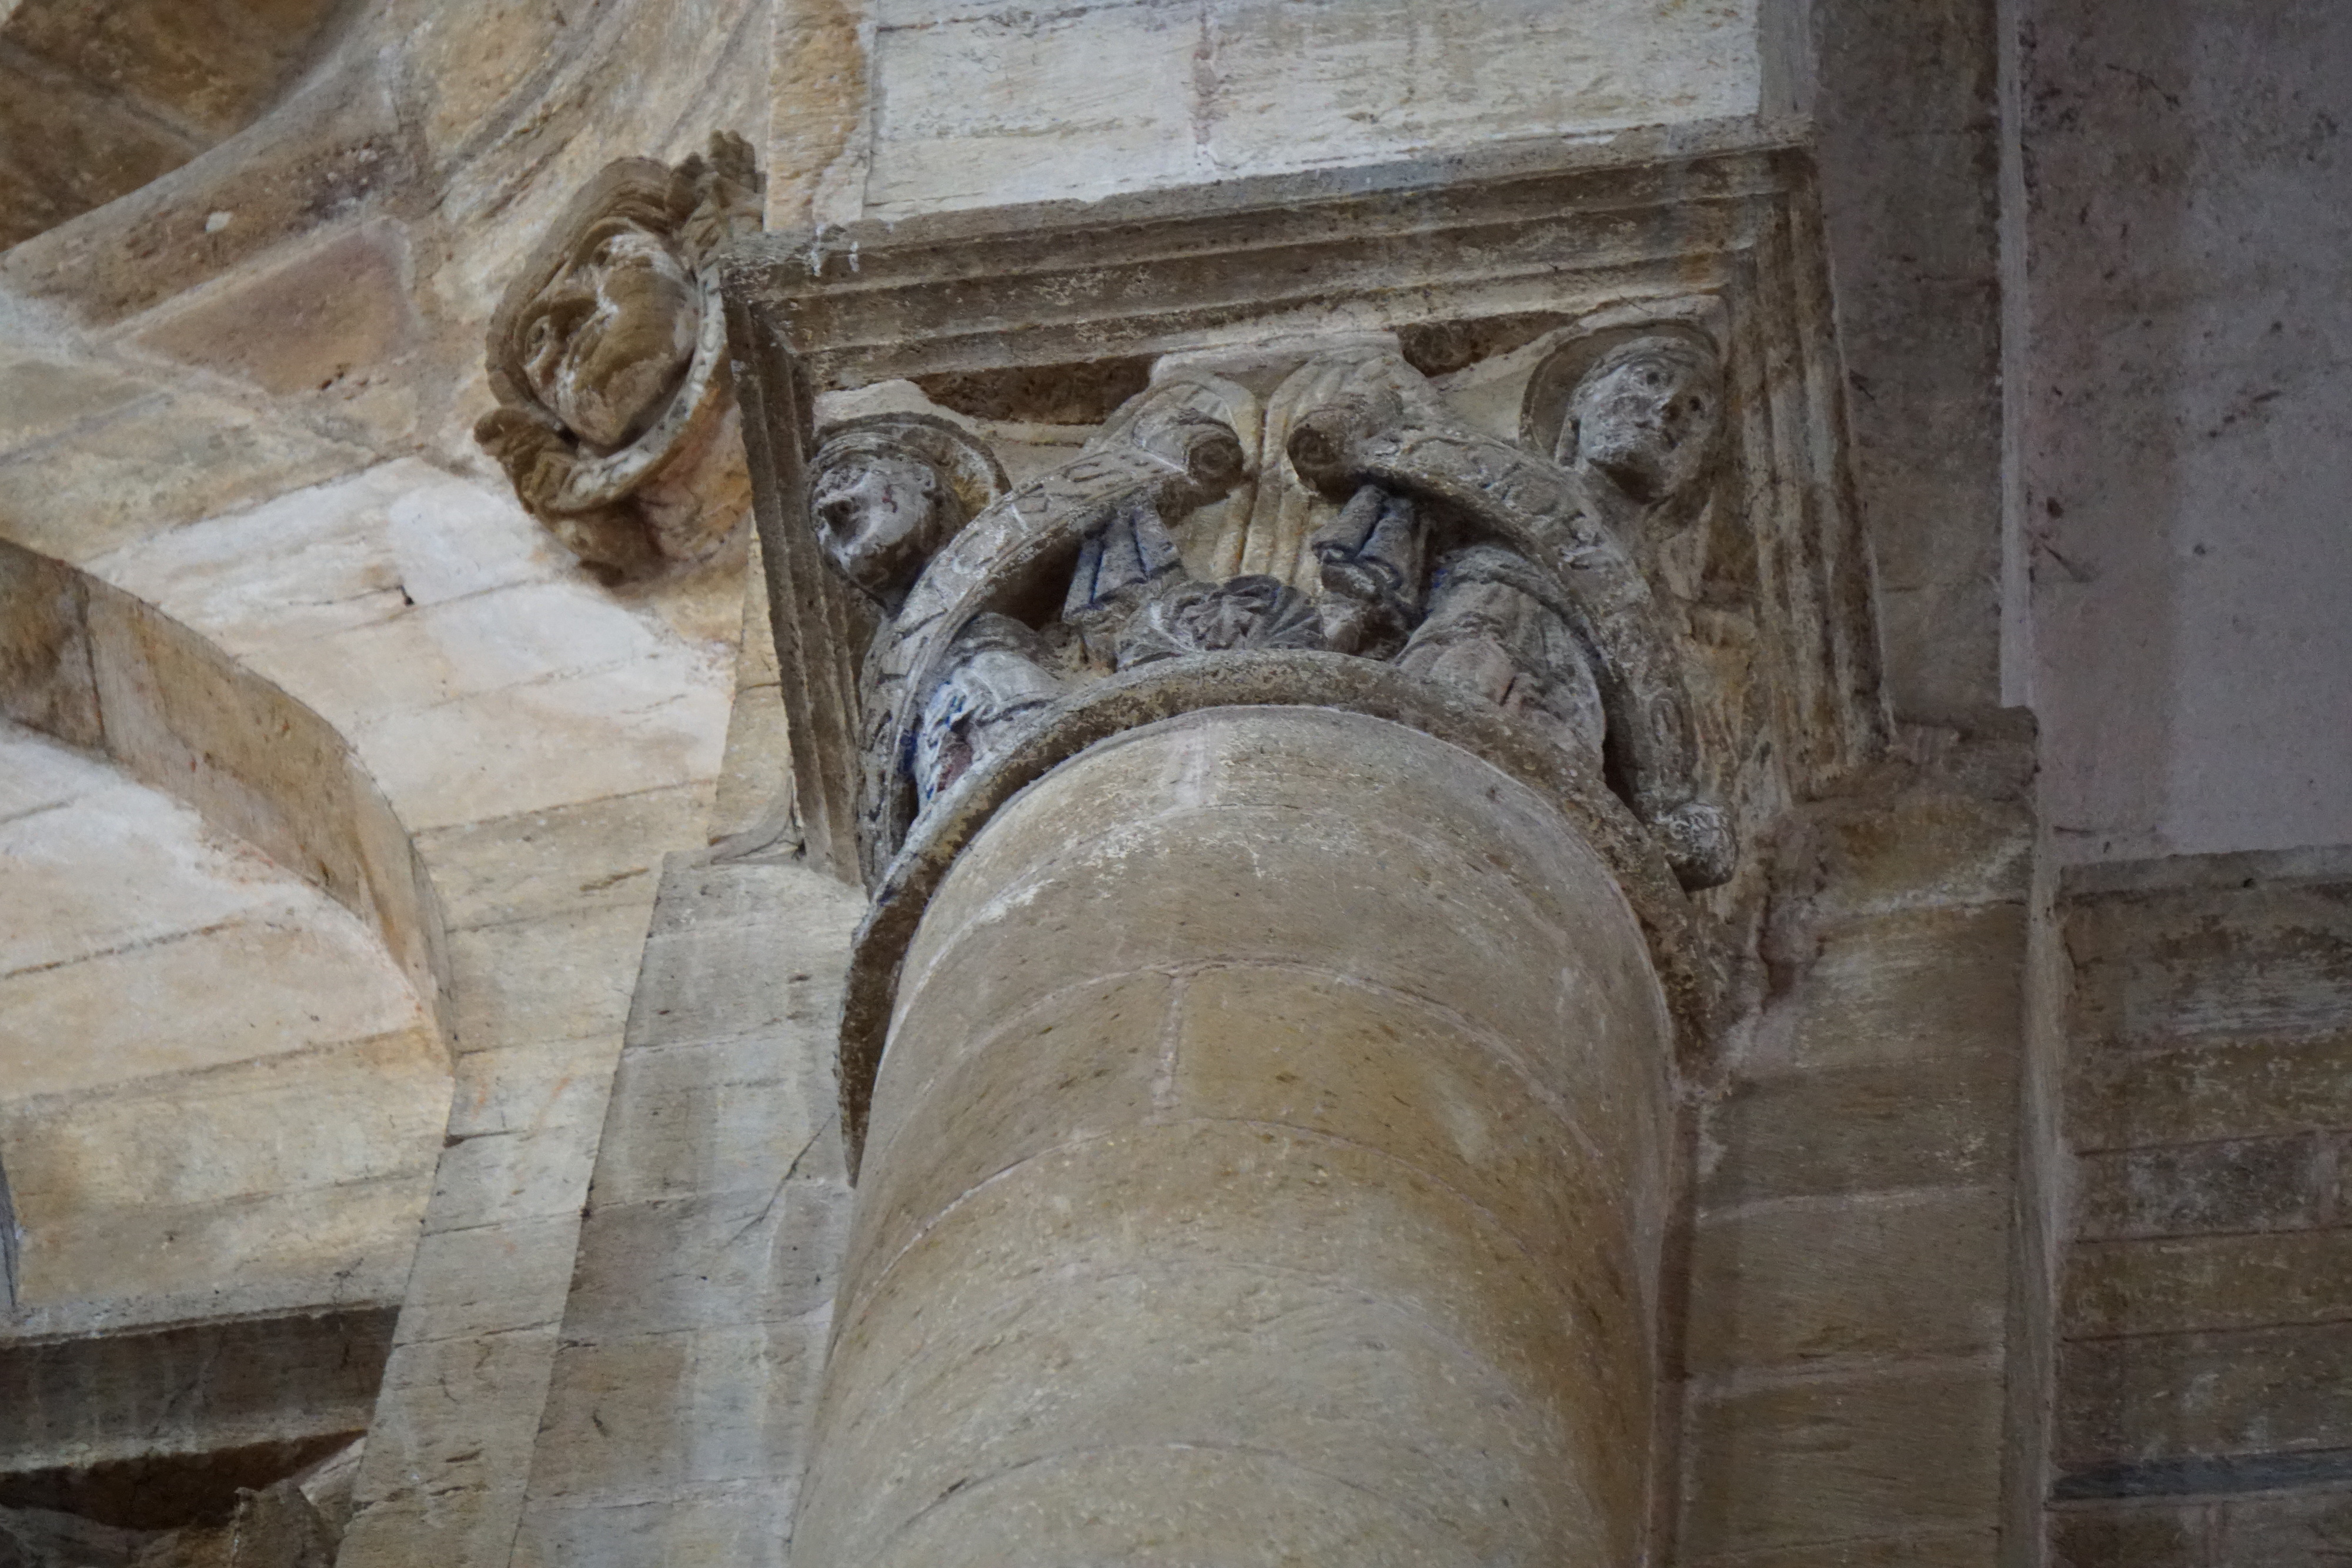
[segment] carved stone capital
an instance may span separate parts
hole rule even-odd
[[[749,431],[811,853],[875,890],[878,920],[975,787],[1073,714],[1117,711],[1100,694],[1183,678],[1210,692],[1221,661],[1291,660],[1285,702],[1344,701],[1339,669],[1482,714],[1622,814],[1629,851],[1729,921],[1762,884],[1740,844],[1768,832],[1780,812],[1872,756],[1884,737],[1868,564],[1848,498],[1829,323],[1803,155],[1733,151],[1642,171],[1583,168],[1455,180],[1441,214],[1406,196],[1282,191],[1207,213],[1147,205],[1042,211],[1002,232],[951,215],[842,236],[772,236],[740,248],[730,272],[731,329],[764,414]],[[841,464],[841,434],[884,402],[950,431],[1010,481],[983,506],[929,509],[933,490],[877,452]],[[938,538],[904,585],[861,580],[824,532],[831,496],[891,496],[893,538]]]
[[[750,490],[742,465],[715,257],[729,239],[758,230],[762,181],[743,139],[720,132],[708,153],[673,166],[643,158],[618,160],[596,174],[535,247],[494,314],[487,341],[490,384],[499,405],[477,423],[476,437],[505,468],[523,506],[579,558],[618,577],[637,577],[707,557],[739,522]]]

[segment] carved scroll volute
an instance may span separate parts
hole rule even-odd
[[[1066,572],[1087,538],[1124,513],[1139,508],[1172,517],[1225,495],[1247,476],[1245,444],[1222,412],[1226,395],[1214,378],[1178,376],[1156,385],[1126,406],[1076,458],[1012,490],[990,505],[932,556],[868,651],[859,678],[859,854],[868,886],[877,885],[919,809],[914,751],[929,701],[972,644],[958,641],[977,618],[1024,599],[1062,596],[1057,572]],[[1001,655],[1010,643],[998,636],[981,651]]]
[[[521,504],[580,559],[616,577],[637,577],[707,557],[739,523],[750,495],[739,438],[715,257],[726,240],[759,228],[761,180],[746,141],[724,132],[713,137],[709,154],[672,166],[646,159],[623,159],[600,171],[534,249],[493,318],[487,339],[490,384],[499,405],[477,423],[475,436],[505,467]]]
[[[1573,617],[1572,629],[1590,653],[1606,722],[1608,757],[1637,816],[1650,828],[1685,886],[1712,886],[1728,876],[1735,845],[1722,809],[1700,797],[1691,708],[1679,662],[1641,570],[1595,506],[1586,482],[1551,460],[1462,425],[1444,412],[1433,390],[1400,360],[1366,361],[1342,389],[1300,419],[1289,438],[1289,457],[1301,477],[1338,498],[1370,485],[1430,503],[1473,520],[1497,542],[1553,579],[1557,591],[1546,599]]]

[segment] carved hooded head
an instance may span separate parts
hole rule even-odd
[[[1707,335],[1681,322],[1666,322],[1596,333],[1571,340],[1537,369],[1523,405],[1523,439],[1566,466],[1599,475],[1636,503],[1652,507],[1679,497],[1705,468],[1721,423],[1724,377],[1720,353]]]
[[[541,241],[508,289],[488,333],[490,382],[500,406],[478,423],[476,435],[507,468],[522,502],[583,559],[626,571],[641,570],[666,556],[693,556],[717,519],[698,515],[697,477],[671,471],[716,455],[711,428],[728,406],[723,345],[702,278],[719,246],[732,234],[757,227],[760,177],[740,137],[714,136],[710,153],[671,167],[648,159],[622,159],[600,171]],[[667,478],[668,494],[642,496]]]
[[[1006,487],[1006,478],[992,454],[976,439],[947,420],[919,413],[886,413],[847,421],[826,433],[808,467],[809,516],[819,545],[845,577],[887,606],[897,606],[931,557]]]

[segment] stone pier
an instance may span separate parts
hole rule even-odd
[[[803,1566],[1129,1563],[1631,1565],[1643,1558],[1654,1408],[1654,1301],[1668,1161],[1669,1014],[1637,920],[1600,853],[1563,809],[1468,751],[1396,724],[1328,708],[1213,707],[1147,725],[1087,748],[1013,797],[982,830],[940,885],[908,951],[876,1086],[819,1423],[793,1552]]]

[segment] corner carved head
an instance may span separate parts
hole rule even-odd
[[[1708,336],[1681,323],[1659,323],[1573,339],[1539,367],[1529,384],[1523,410],[1523,439],[1537,450],[1548,452],[1563,466],[1598,476],[1639,507],[1656,507],[1682,497],[1704,471],[1722,421],[1723,368],[1720,352]]]
[[[759,227],[761,179],[741,137],[714,135],[709,152],[673,166],[645,159],[622,159],[599,172],[535,248],[494,315],[488,340],[490,382],[499,405],[476,423],[476,436],[506,467],[520,501],[584,561],[632,577],[706,554],[733,528],[746,494],[740,455],[722,434],[734,412],[711,264],[727,238]]]
[[[836,570],[885,606],[896,608],[930,558],[1008,486],[1004,473],[986,446],[947,420],[919,413],[884,413],[848,421],[828,431],[809,465],[809,511],[818,543]]]

